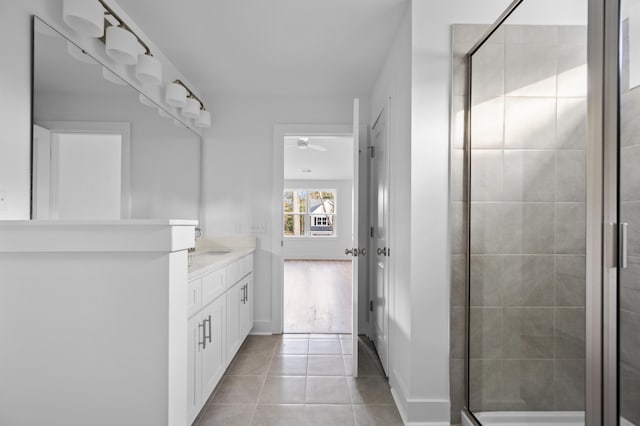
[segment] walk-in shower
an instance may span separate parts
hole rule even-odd
[[[460,168],[461,201],[457,203],[463,232],[461,255],[466,267],[465,322],[465,411],[462,423],[489,425],[640,425],[640,0],[608,1],[569,0],[562,2],[526,0],[514,3],[493,27],[486,28],[457,70],[454,65],[454,119],[466,132],[462,147],[454,125],[451,169]],[[478,32],[478,28],[454,28],[454,49],[469,41],[463,35]],[[604,9],[620,11],[619,18],[605,22],[586,17]],[[618,55],[606,54],[605,46],[620,46]],[[465,104],[463,117],[456,113],[455,103]],[[456,96],[456,85],[465,85],[461,96]]]

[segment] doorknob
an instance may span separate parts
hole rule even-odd
[[[383,248],[377,248],[377,253],[378,255],[382,255],[387,256],[387,248],[385,247]]]
[[[354,255],[354,249],[347,249],[349,248],[345,249],[345,255],[346,255],[349,256],[347,255],[357,256],[357,254]]]
[[[363,249],[357,249],[357,250],[359,254],[359,255],[364,256],[366,255],[366,248],[361,248]]]

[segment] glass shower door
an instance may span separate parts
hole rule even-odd
[[[621,3],[620,60],[619,164],[619,195],[618,206],[621,242],[619,255],[618,294],[618,405],[621,426],[640,425],[640,0],[623,0]]]

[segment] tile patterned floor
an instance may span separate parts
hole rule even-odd
[[[390,389],[377,360],[365,346],[368,342],[360,342],[359,358],[360,368],[359,376],[356,380],[350,376],[352,363],[351,336],[343,335],[288,334],[268,336],[249,336],[227,370],[223,378],[196,420],[193,426],[280,425],[284,426],[311,425],[325,426],[340,425],[403,425],[391,395]]]

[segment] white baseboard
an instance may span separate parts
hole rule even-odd
[[[273,328],[273,324],[271,320],[254,320],[252,329],[251,334],[261,335],[272,334],[277,334]]]
[[[412,399],[407,397],[405,391],[406,386],[396,373],[394,378],[389,380],[392,384],[391,391],[392,395],[404,424],[408,426],[450,426],[450,400]]]

